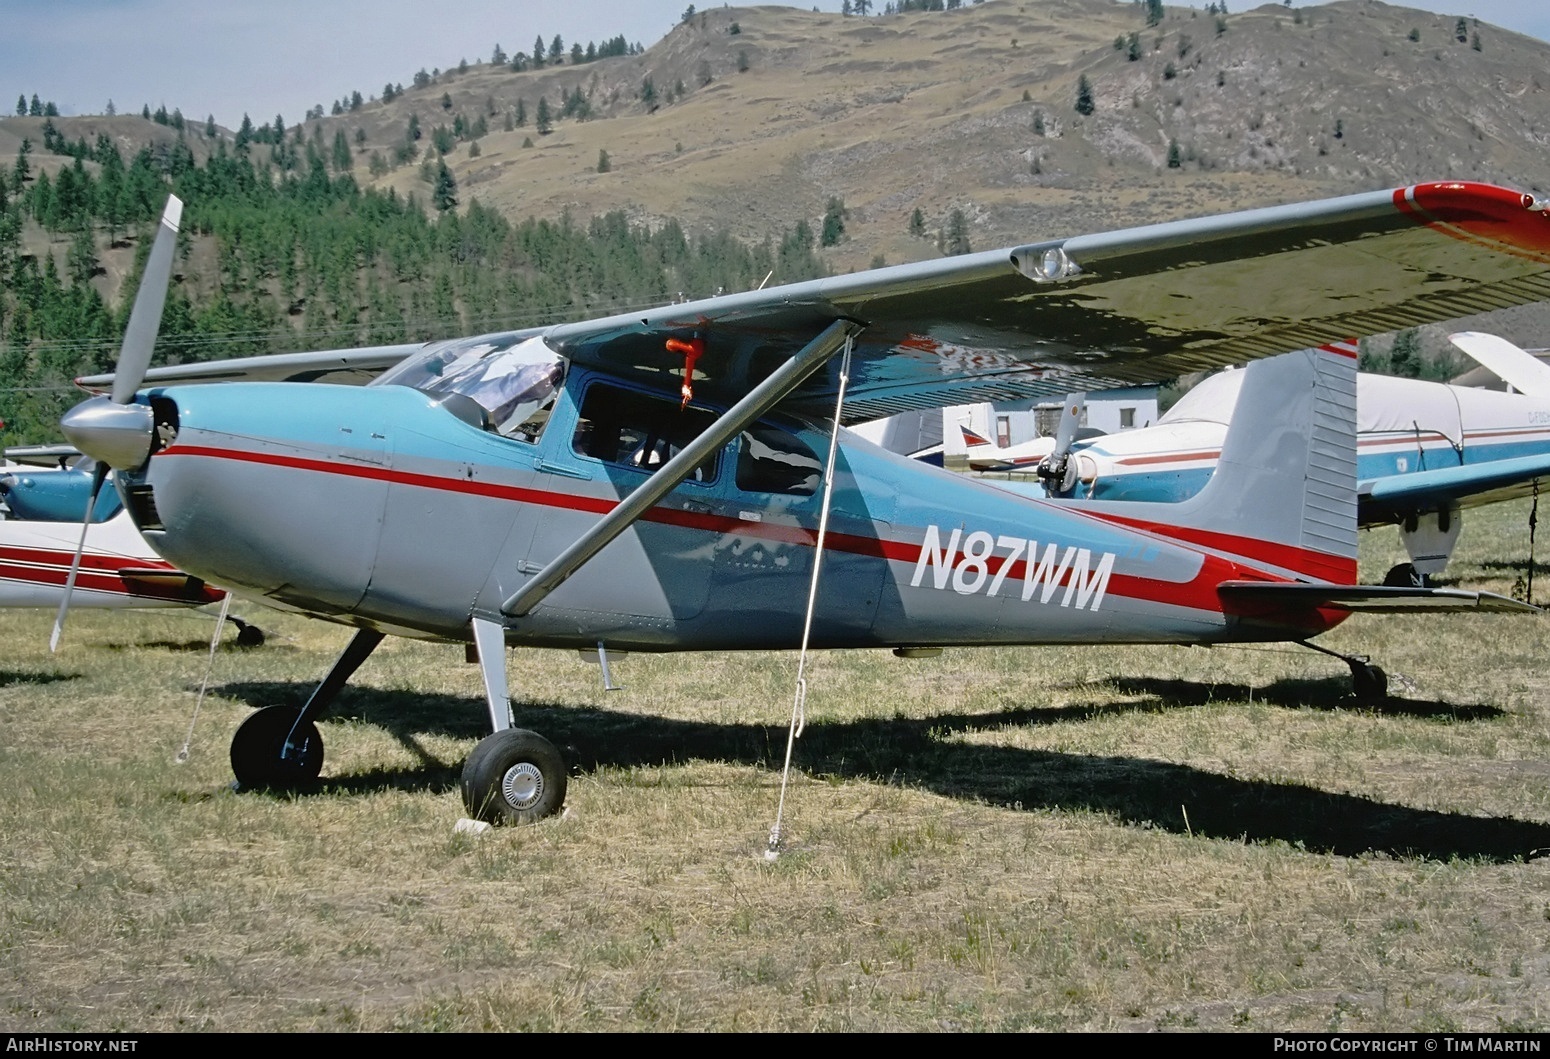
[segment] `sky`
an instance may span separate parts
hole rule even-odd
[[[57,103],[62,114],[102,113],[111,98],[119,114],[138,112],[142,107],[178,109],[193,122],[212,114],[220,125],[235,129],[245,112],[261,124],[282,115],[288,125],[300,121],[308,109],[360,92],[367,97],[379,95],[385,83],[408,84],[416,71],[487,60],[497,43],[508,52],[532,49],[535,37],[561,35],[566,46],[622,36],[648,47],[665,35],[689,6],[684,0],[447,0],[434,4],[418,0],[177,0],[0,0],[0,113],[10,113],[17,94]],[[1545,0],[1409,0],[1401,6],[1468,16],[1550,42],[1550,3]],[[803,6],[837,12],[842,0],[809,0]],[[1230,11],[1246,11],[1258,4],[1233,0]],[[749,0],[733,0],[730,7],[749,6]]]

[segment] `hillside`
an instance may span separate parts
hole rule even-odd
[[[984,247],[1183,215],[1446,177],[1504,182],[1543,194],[1550,190],[1542,162],[1550,136],[1550,44],[1473,23],[1482,47],[1453,39],[1456,20],[1365,0],[1303,10],[1271,5],[1220,19],[1191,8],[1170,9],[1159,26],[1147,28],[1141,7],[1104,0],[992,0],[953,11],[858,18],[779,7],[720,9],[696,15],[642,55],[520,73],[479,65],[355,114],[318,121],[324,143],[339,129],[366,134],[358,158],[394,147],[414,113],[424,130],[485,113],[491,130],[473,158],[465,141],[447,155],[464,195],[512,215],[592,214],[618,208],[693,224],[726,226],[755,239],[804,215],[816,223],[831,196],[841,196],[849,211],[848,242],[834,258],[839,267],[863,267],[878,253],[895,262],[931,252],[906,233],[911,212],[919,207],[932,234],[955,207],[966,211],[973,246]],[[576,90],[586,93],[593,119],[560,121],[543,137],[529,127],[500,132],[503,119],[522,99],[530,116],[541,96],[553,107]],[[404,192],[425,186],[412,164],[377,179]],[[1079,77],[1092,83],[1096,111],[1085,118],[1074,110]],[[660,100],[681,82],[683,98],[650,109],[639,97],[648,78]],[[1179,169],[1167,167],[1170,142],[1179,145]],[[1140,59],[1128,58],[1131,33],[1139,34]],[[610,172],[595,172],[600,151],[608,151]]]

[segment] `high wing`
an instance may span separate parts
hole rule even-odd
[[[691,363],[695,396],[729,404],[837,320],[858,323],[844,419],[850,424],[907,410],[1131,385],[1328,342],[1550,297],[1550,217],[1543,202],[1507,189],[1473,183],[1437,183],[1046,242],[805,282],[555,327],[544,333],[549,344],[579,364],[676,394]],[[819,414],[830,405],[838,384],[839,364],[830,361],[786,398],[786,406]],[[698,338],[704,354],[687,358],[680,351]]]
[[[1451,504],[1462,507],[1480,506],[1530,495],[1541,480],[1550,477],[1550,454],[1541,454],[1362,480],[1358,485],[1359,522],[1364,526],[1391,524],[1411,511],[1434,510]]]
[[[1369,334],[1550,298],[1550,214],[1528,194],[1488,185],[1450,181],[1030,244],[757,290],[525,332],[538,335],[575,362],[676,395],[684,382],[685,344],[700,340],[690,361],[694,395],[730,405],[835,321],[858,323],[844,420],[849,425],[916,409],[1114,388],[1215,368],[1358,334]],[[142,385],[206,381],[317,381],[363,383],[424,347],[412,343],[234,359],[151,369]],[[820,414],[827,409],[839,384],[837,360],[813,374],[785,400],[785,406]],[[113,375],[79,378],[85,389],[107,389]]]
[[[14,446],[3,449],[0,454],[5,460],[15,464],[24,464],[42,467],[62,467],[81,454],[73,445],[63,444],[46,445]]]
[[[423,348],[422,342],[335,350],[298,352],[229,359],[160,367],[145,371],[143,385],[166,385],[205,382],[249,381],[262,382],[296,381],[363,385],[382,372]],[[101,374],[76,378],[76,385],[93,392],[105,392],[112,388],[115,374]]]

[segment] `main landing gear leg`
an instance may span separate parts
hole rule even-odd
[[[497,622],[475,617],[473,631],[494,732],[480,742],[465,761],[461,783],[464,806],[471,817],[492,824],[532,823],[559,811],[566,795],[568,775],[561,755],[549,741],[531,731],[511,727],[503,625]]]
[[[293,789],[316,780],[320,774],[324,756],[324,748],[315,721],[331,703],[359,666],[384,638],[381,632],[364,629],[357,632],[302,709],[279,705],[262,708],[247,719],[233,736],[230,753],[232,767],[239,789]]]
[[[1370,657],[1362,655],[1348,655],[1305,641],[1299,641],[1300,645],[1314,651],[1340,659],[1350,667],[1354,694],[1360,705],[1378,707],[1387,702],[1387,676],[1383,669],[1371,663]]]

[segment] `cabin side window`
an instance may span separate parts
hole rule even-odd
[[[790,432],[764,424],[756,424],[743,434],[737,462],[736,483],[739,489],[749,492],[810,496],[817,491],[822,472],[822,464],[814,451]]]
[[[576,453],[612,464],[650,472],[668,461],[716,421],[714,413],[694,407],[682,408],[678,402],[603,383],[592,383],[585,392],[571,445]],[[696,468],[688,480],[707,483],[715,478],[717,458],[714,454]]]

